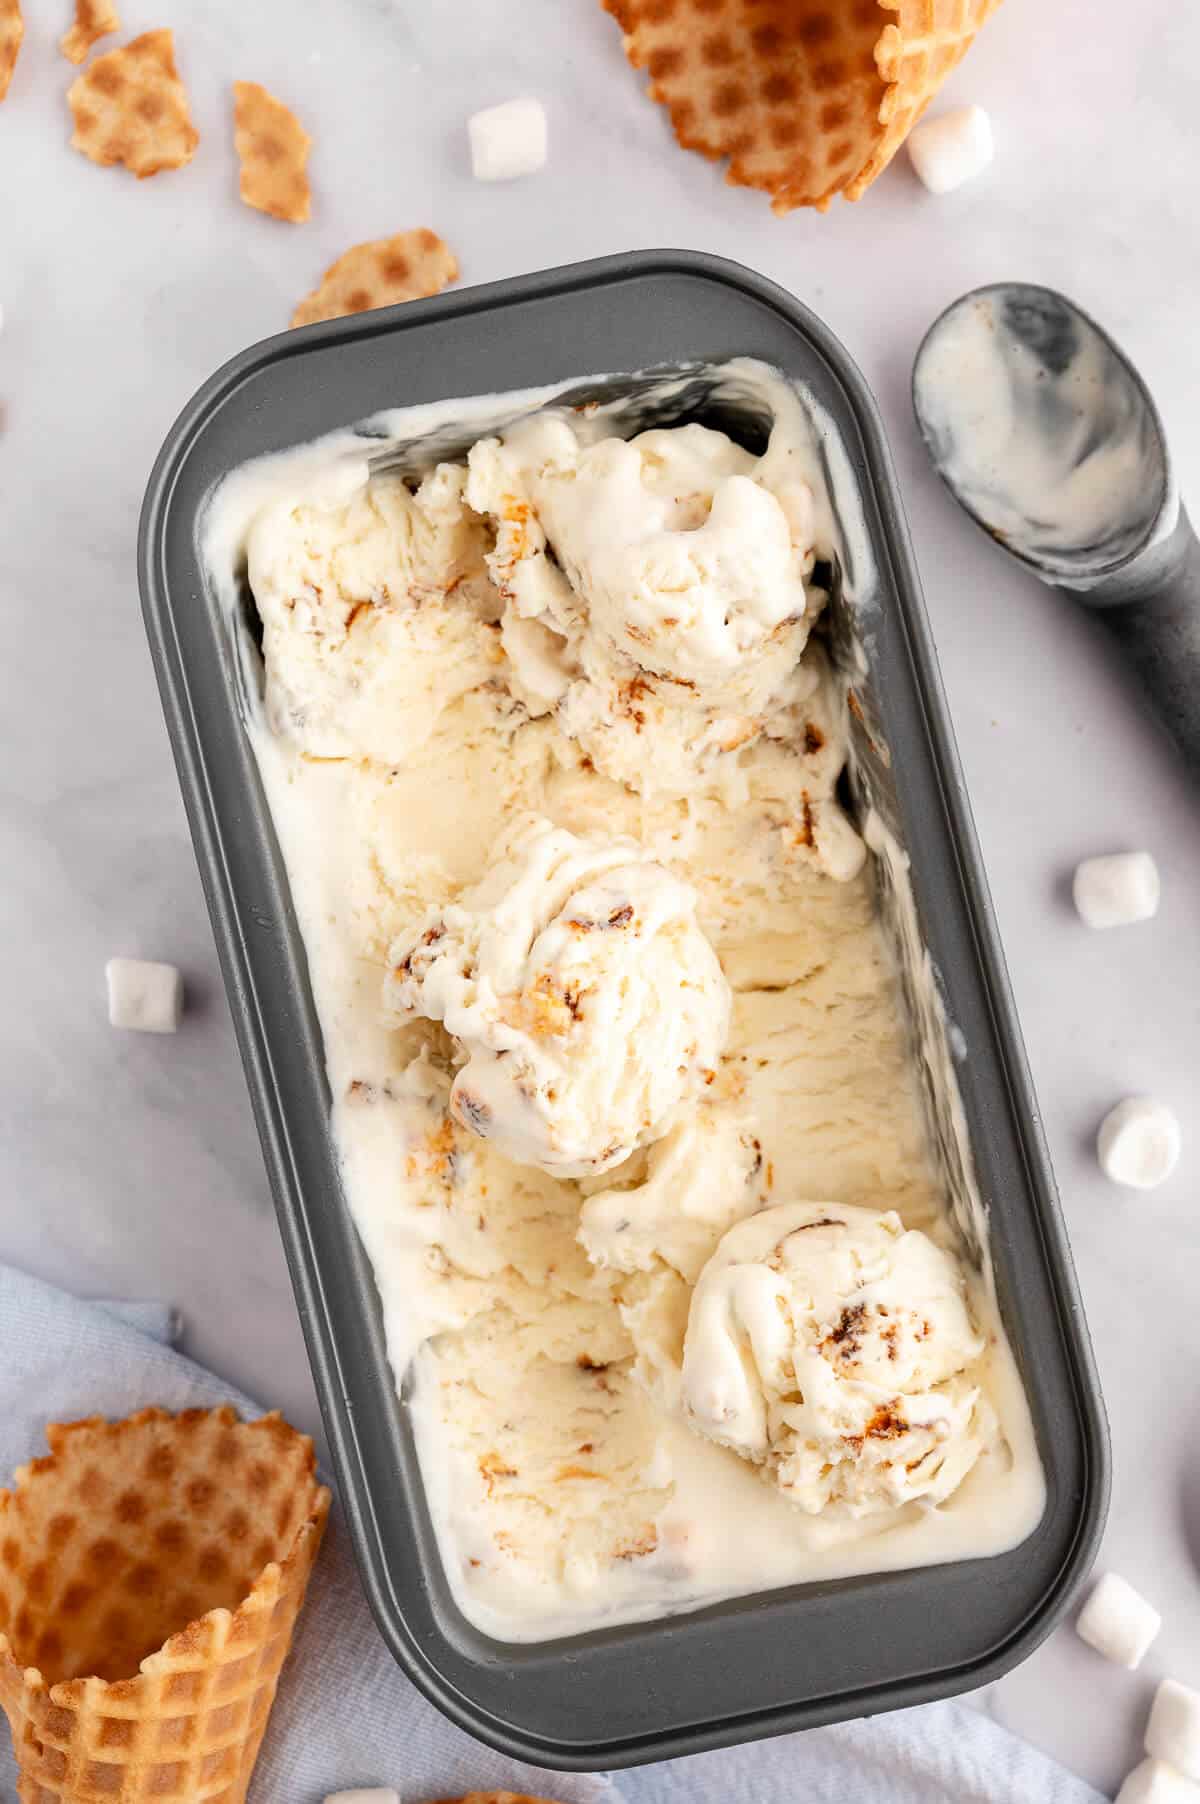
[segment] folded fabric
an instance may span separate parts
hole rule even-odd
[[[506,1759],[452,1726],[408,1684],[380,1639],[361,1593],[345,1533],[335,1511],[273,1712],[251,1792],[252,1804],[319,1804],[327,1792],[352,1786],[395,1785],[406,1804],[474,1789],[507,1788],[547,1795],[571,1804],[876,1804],[1100,1804],[1100,1795],[966,1705],[940,1704],[626,1772],[617,1776],[552,1774]],[[173,1350],[174,1313],[165,1306],[82,1302],[25,1275],[0,1265],[0,1486],[17,1466],[44,1450],[44,1424],[94,1414],[117,1418],[153,1402],[173,1410],[228,1401],[252,1417],[260,1408]],[[0,1751],[0,1800],[15,1798],[15,1768],[7,1747]]]
[[[179,1311],[171,1305],[153,1301],[110,1299],[92,1299],[94,1305],[163,1344],[175,1346],[181,1337],[182,1323]]]
[[[406,1804],[480,1788],[506,1788],[561,1798],[565,1804],[586,1804],[610,1795],[607,1779],[550,1774],[488,1750],[445,1720],[405,1679],[378,1635],[359,1586],[345,1530],[335,1510],[281,1683],[251,1789],[252,1804],[316,1804],[335,1789],[382,1784],[398,1786]],[[0,1265],[0,1487],[19,1464],[45,1451],[44,1425],[94,1414],[118,1418],[153,1403],[171,1410],[229,1402],[251,1418],[263,1410],[163,1343],[170,1327],[167,1310],[143,1318],[160,1338],[149,1336],[104,1305],[88,1304]],[[16,1771],[8,1747],[0,1753],[0,1800],[15,1798]]]
[[[622,1804],[1104,1804],[1100,1793],[968,1705],[947,1701],[667,1763],[619,1777]]]

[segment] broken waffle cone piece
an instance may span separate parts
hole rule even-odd
[[[290,324],[297,327],[437,294],[459,275],[457,260],[446,244],[430,229],[418,229],[354,246],[327,269],[320,285],[295,308]]]
[[[21,1804],[83,1804],[108,1799],[242,1804],[326,1521],[330,1494],[317,1483],[312,1443],[275,1414],[245,1424],[227,1407],[171,1414],[150,1408],[116,1424],[97,1418],[46,1429],[50,1454],[19,1469],[11,1491],[0,1492],[0,1699],[14,1738]]]
[[[650,96],[668,110],[679,145],[714,159],[728,158],[727,181],[764,190],[779,214],[807,204],[824,211],[836,194],[856,201],[886,165],[1000,0],[601,0],[623,30],[625,51],[632,65],[648,72]]]
[[[459,1799],[436,1800],[434,1804],[554,1804],[553,1800],[538,1798],[525,1794],[515,1794],[508,1791],[497,1791],[481,1792],[475,1791]]]
[[[310,218],[311,198],[306,169],[311,139],[294,115],[281,101],[258,83],[234,82],[235,122],[235,146],[240,163],[240,197],[249,206],[286,222],[299,223]]]
[[[147,32],[124,46],[100,55],[73,81],[67,96],[75,127],[70,144],[94,162],[106,166],[121,163],[140,179],[187,164],[194,153],[199,137],[191,121],[188,99],[175,63],[172,32],[167,29]]]
[[[0,0],[0,102],[5,98],[15,69],[24,34],[24,26],[20,0]]]
[[[60,50],[69,61],[77,65],[83,62],[96,42],[103,37],[120,30],[120,18],[113,0],[76,0],[74,23],[59,41]]]

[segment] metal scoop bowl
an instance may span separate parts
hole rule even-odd
[[[937,472],[961,506],[1001,546],[1040,578],[1087,608],[1118,641],[1123,657],[1140,677],[1149,701],[1196,772],[1200,775],[1200,544],[1181,504],[1161,419],[1141,376],[1111,339],[1088,315],[1052,288],[1007,282],[974,290],[948,308],[927,332],[913,367],[913,398],[916,418]]]

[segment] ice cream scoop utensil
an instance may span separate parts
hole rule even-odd
[[[1088,315],[1055,290],[1030,284],[1004,283],[973,290],[950,306],[931,327],[918,352],[913,371],[913,399],[917,421],[937,472],[960,504],[997,542],[1041,579],[1089,610],[1107,629],[1140,679],[1147,698],[1194,771],[1200,774],[1200,545],[1181,502],[1161,420],[1145,383],[1124,354]]]

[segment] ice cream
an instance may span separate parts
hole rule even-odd
[[[684,1348],[682,1392],[688,1419],[702,1431],[760,1466],[788,1498],[812,1514],[837,1505],[856,1517],[922,1498],[937,1502],[953,1494],[995,1431],[970,1370],[985,1346],[968,1313],[962,1272],[952,1257],[920,1231],[906,1230],[897,1214],[824,1203],[799,1203],[768,1208],[730,1229],[701,1273],[692,1298]]]
[[[875,899],[879,871],[841,798],[849,735],[846,678],[822,619],[835,559],[847,582],[865,582],[870,548],[838,537],[823,473],[838,460],[788,385],[744,361],[727,372],[751,418],[775,421],[757,453],[706,426],[646,430],[633,409],[565,409],[544,393],[380,417],[371,442],[405,471],[371,475],[355,438],[235,473],[209,524],[209,550],[234,627],[243,617],[242,559],[263,621],[264,700],[248,680],[248,727],[284,856],[321,1026],[344,1195],[371,1263],[447,1580],[466,1618],[500,1640],[535,1641],[795,1583],[1001,1552],[1033,1529],[1044,1500],[1031,1420],[986,1274],[968,1264],[956,1223],[981,1218],[968,1175],[952,1182],[932,1151],[921,1072],[954,1089],[949,1061],[925,1042],[943,1029],[933,1003],[914,1034]],[[807,1197],[841,1220],[861,1265],[825,1250],[810,1297],[791,1243],[825,1244],[833,1229],[779,1232]],[[758,1269],[791,1323],[779,1345],[730,1286]],[[823,1341],[857,1305],[896,1308],[896,1360],[881,1333]],[[789,1357],[819,1360],[827,1387],[798,1416],[785,1388]],[[426,433],[459,456],[420,477],[408,441]],[[744,1386],[742,1413],[714,1419],[711,1394],[722,1372]],[[763,1366],[733,1366],[754,1332]],[[765,1264],[782,1241],[786,1274]]]
[[[342,499],[337,494],[298,504],[288,499],[264,510],[247,539],[248,580],[262,621],[267,715],[273,728],[311,756],[367,758],[397,764],[426,739],[441,710],[492,676],[500,655],[486,623],[496,600],[480,571],[482,528],[461,505],[464,472],[442,465],[413,495],[401,479],[384,477]],[[425,602],[456,592],[461,604],[453,609],[426,607]]]
[[[723,434],[698,424],[589,443],[572,420],[541,416],[524,422],[501,439],[482,440],[470,452],[467,496],[472,506],[497,521],[497,540],[487,562],[504,603],[503,640],[516,673],[517,691],[539,708],[557,706],[561,723],[607,773],[638,788],[688,792],[698,765],[763,731],[767,710],[782,707],[822,597],[805,589],[814,564],[815,509],[810,484],[788,471],[774,487],[762,480],[758,461]],[[655,740],[656,756],[645,758],[645,739]]]
[[[642,1179],[586,1194],[580,1212],[579,1240],[595,1267],[629,1273],[655,1271],[660,1264],[694,1283],[724,1228],[761,1206],[765,1196],[762,1147],[748,1118],[741,1117],[727,1104],[701,1106],[683,1114],[649,1152]]]
[[[453,1117],[512,1159],[569,1178],[607,1171],[662,1134],[673,1111],[714,1080],[729,1021],[729,992],[715,955],[695,922],[696,894],[629,840],[583,838],[535,817],[522,824],[505,857],[461,901],[433,911],[392,945],[383,1005],[401,1022],[417,1015],[446,1024],[463,1060],[449,1095]]]

